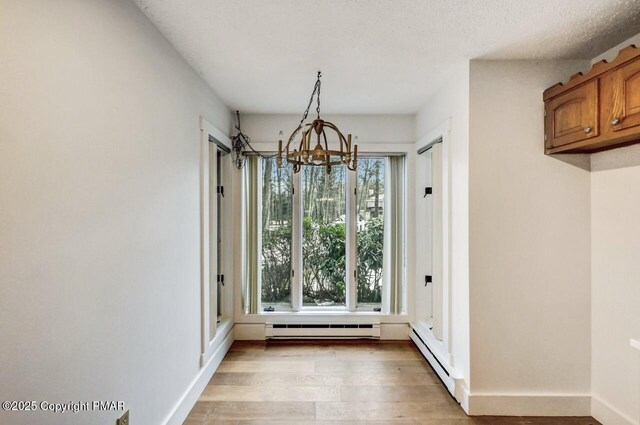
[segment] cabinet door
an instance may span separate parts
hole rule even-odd
[[[599,80],[597,79],[578,87],[548,101],[545,106],[546,117],[545,122],[547,149],[565,145],[595,137],[599,135],[598,110],[598,88]]]
[[[613,105],[610,118],[609,117],[613,130],[617,131],[633,127],[640,126],[640,60],[636,60],[613,72],[613,82],[612,86],[613,92]]]

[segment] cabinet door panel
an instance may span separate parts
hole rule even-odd
[[[566,93],[551,100],[546,103],[546,118],[545,122],[547,143],[548,148],[557,147],[595,137],[599,135],[598,110],[598,79],[571,90]]]
[[[613,96],[613,109],[611,119],[611,124],[614,131],[617,131],[633,127],[640,126],[640,61],[634,61],[622,67],[614,73]]]

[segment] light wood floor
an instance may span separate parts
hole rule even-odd
[[[411,341],[378,342],[374,341],[312,341],[242,342],[236,341],[187,418],[185,425],[382,425],[526,425],[591,425],[599,423],[591,418],[551,418],[483,417],[469,418],[451,397],[428,364]]]

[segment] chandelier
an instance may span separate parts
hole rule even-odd
[[[283,166],[283,160],[292,165],[294,173],[298,173],[303,165],[310,166],[325,167],[328,174],[335,165],[344,165],[350,170],[355,171],[357,167],[357,135],[352,145],[352,137],[349,133],[346,138],[336,125],[320,118],[320,104],[321,72],[318,72],[316,82],[308,105],[298,126],[291,134],[286,143],[283,147],[283,131],[280,132],[277,161],[279,167]],[[310,122],[305,124],[312,102],[317,95],[317,118]],[[330,149],[326,131],[331,129],[337,136],[337,145],[334,149]],[[294,141],[300,132],[299,142]],[[316,144],[312,149],[312,143]]]

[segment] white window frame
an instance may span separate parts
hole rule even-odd
[[[212,309],[217,309],[217,290],[211,291],[211,283],[217,289],[217,277],[219,272],[224,272],[231,282],[232,268],[229,266],[231,243],[224,243],[230,249],[222,253],[222,270],[218,271],[217,260],[217,244],[210,241],[217,241],[217,225],[215,212],[219,207],[217,200],[217,189],[214,185],[217,179],[217,150],[219,145],[231,149],[231,140],[221,131],[215,127],[202,117],[200,117],[200,268],[201,342],[200,368],[204,367],[212,358],[233,326],[233,294],[223,286],[221,293],[223,300],[221,304],[222,316],[212,315]],[[222,211],[225,221],[222,226],[223,240],[231,242],[233,221],[225,219],[231,217],[232,202],[230,198],[225,204]],[[221,162],[223,169],[223,184],[228,183],[224,180],[229,163],[228,154]]]
[[[347,283],[344,306],[303,306],[302,285],[303,256],[302,252],[303,246],[302,237],[303,213],[302,202],[302,172],[293,174],[292,215],[292,263],[293,275],[291,279],[291,304],[290,308],[283,307],[275,308],[273,312],[265,312],[262,304],[261,287],[261,276],[258,280],[260,298],[258,306],[260,314],[289,313],[368,313],[378,315],[384,315],[389,314],[388,290],[382,289],[381,311],[374,311],[373,307],[357,306],[357,244],[356,201],[357,173],[347,170],[346,175],[346,209],[345,220],[347,224],[346,231],[346,274],[345,279]],[[385,158],[389,156],[406,156],[406,152],[377,152],[375,153],[362,153],[359,158]],[[260,187],[258,191],[259,214],[261,218],[262,170],[262,160],[258,167],[258,176]],[[383,287],[389,286],[388,269],[383,268]],[[258,248],[261,253],[262,230],[259,224],[258,235]],[[388,212],[389,197],[384,197],[384,209]],[[382,255],[386,257],[389,244],[385,242]],[[405,189],[408,185],[407,172],[405,167]],[[385,215],[385,227],[387,227],[388,215]],[[263,269],[259,263],[258,270]],[[258,254],[259,262],[262,256]],[[405,206],[407,201],[405,196]]]
[[[434,251],[428,259],[429,263],[437,262],[440,264],[423,264],[425,259],[416,254],[415,259],[416,265],[414,269],[415,275],[415,320],[411,322],[414,328],[426,342],[435,357],[444,364],[453,365],[452,346],[452,324],[453,298],[451,276],[451,210],[451,157],[450,153],[451,125],[450,118],[440,124],[422,138],[414,146],[417,153],[436,143],[440,144],[441,156],[441,169],[433,171],[438,173],[439,181],[429,182],[441,186],[441,198],[436,201],[440,204],[441,223],[439,229],[433,229],[434,236],[434,243],[437,236],[440,240],[433,244]],[[418,215],[418,209],[423,207],[420,201],[423,197],[425,184],[428,180],[425,174],[415,174],[414,195],[418,202],[413,203]],[[431,274],[433,278],[431,295],[428,288],[424,286],[424,274]],[[416,232],[421,232],[426,230],[424,226],[431,226],[431,223],[416,224]],[[423,159],[419,154],[416,160],[416,168],[424,167]],[[430,310],[423,308],[429,306]]]

